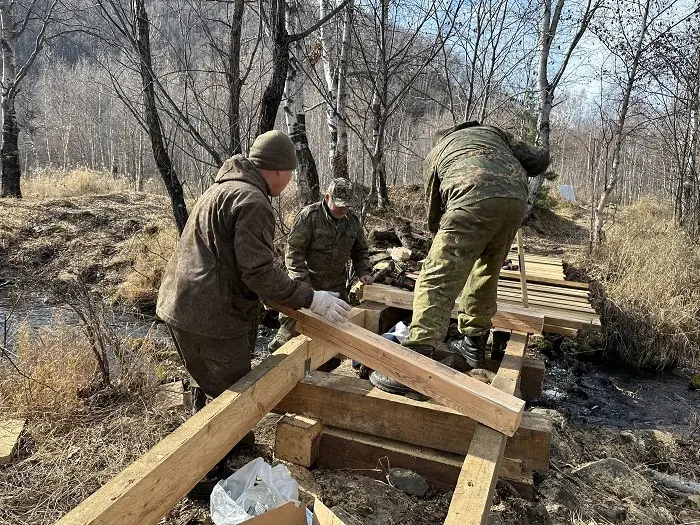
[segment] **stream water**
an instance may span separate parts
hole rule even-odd
[[[79,317],[69,307],[55,303],[48,294],[41,292],[26,292],[18,293],[12,286],[8,285],[0,288],[0,344],[11,349],[16,342],[19,329],[25,325],[32,331],[54,324],[77,325],[81,323]],[[117,330],[120,334],[131,337],[143,337],[149,334],[155,338],[167,337],[167,331],[161,323],[156,323],[156,318],[137,314],[132,311],[115,309],[109,313],[109,324]]]

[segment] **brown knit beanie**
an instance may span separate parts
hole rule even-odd
[[[276,130],[272,130],[258,136],[252,145],[249,153],[248,158],[257,168],[262,169],[277,170],[284,171],[297,169],[297,161],[294,144],[291,140],[285,133]]]

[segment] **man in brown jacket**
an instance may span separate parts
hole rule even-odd
[[[193,208],[176,250],[166,268],[158,295],[157,313],[168,326],[176,347],[192,377],[207,396],[215,398],[251,370],[250,355],[254,348],[262,301],[273,301],[293,309],[305,307],[333,322],[344,322],[350,307],[334,293],[313,290],[309,284],[291,279],[274,261],[273,244],[275,222],[270,198],[278,196],[288,184],[296,165],[294,145],[287,135],[278,131],[270,131],[256,138],[247,157],[236,155],[228,159],[220,169],[213,184],[201,197]]]

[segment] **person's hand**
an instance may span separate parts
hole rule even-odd
[[[365,275],[364,275],[359,278],[360,282],[365,285],[372,285],[374,281],[374,278],[369,274]]]
[[[314,291],[313,301],[310,307],[311,311],[323,317],[330,322],[341,323],[347,320],[350,307],[346,302],[339,298],[339,293],[335,292],[319,291]]]

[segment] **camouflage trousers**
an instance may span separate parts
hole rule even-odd
[[[274,351],[294,337],[299,335],[296,329],[296,320],[287,316],[280,314],[279,318],[280,322],[280,327],[275,337],[269,346],[270,351]],[[340,298],[347,302],[348,300],[348,295],[346,286],[343,284],[336,287],[330,288],[325,291],[336,292],[340,294]],[[323,289],[322,288],[318,288],[311,283],[315,290]]]
[[[487,333],[491,327],[491,320],[497,309],[497,285],[501,268],[524,216],[525,203],[517,199],[493,198],[478,201],[466,208],[446,212],[441,219],[439,228],[415,286],[412,320],[408,337],[403,344],[408,347],[429,347],[434,350],[445,338],[455,301],[460,297],[457,317],[459,332],[464,335],[475,336]]]

